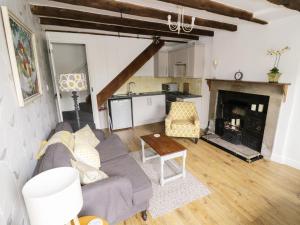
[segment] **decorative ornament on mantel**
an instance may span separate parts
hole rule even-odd
[[[168,25],[170,30],[173,31],[177,31],[178,33],[179,34],[181,30],[182,30],[187,33],[191,32],[192,31],[194,27],[195,17],[192,17],[191,25],[185,24],[184,21],[184,8],[182,7],[178,7],[178,17],[177,22],[173,22],[171,21],[172,17],[171,15],[168,15]]]
[[[282,54],[286,52],[286,51],[290,49],[287,45],[286,47],[280,50],[274,50],[272,49],[268,50],[268,55],[276,57],[275,58],[274,67],[272,68],[268,74],[268,79],[270,83],[278,83],[280,76],[282,75],[278,68],[281,57]]]

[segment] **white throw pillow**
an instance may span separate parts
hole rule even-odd
[[[86,125],[86,126],[74,133],[75,139],[75,145],[80,144],[86,143],[91,145],[91,146],[95,148],[100,142],[98,138],[96,137],[94,133],[89,126],[90,125]]]
[[[101,167],[100,156],[97,150],[90,145],[85,143],[81,144],[82,143],[77,143],[74,148],[74,155],[75,159],[84,163],[97,169],[98,169]]]
[[[80,177],[80,181],[83,185],[91,183],[104,179],[108,178],[107,174],[102,171],[98,169],[96,169],[84,163],[79,161],[75,161],[71,159],[71,161],[72,167],[78,170]]]

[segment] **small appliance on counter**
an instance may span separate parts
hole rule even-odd
[[[164,83],[166,84],[162,84],[162,90],[166,92],[178,92],[179,88],[177,83]]]

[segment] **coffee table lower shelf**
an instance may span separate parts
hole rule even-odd
[[[181,178],[185,178],[186,174],[186,168],[185,170],[186,164],[186,157],[187,151],[185,150],[180,151],[164,155],[155,154],[155,155],[148,156],[147,157],[145,153],[147,149],[145,149],[145,142],[142,138],[141,140],[142,152],[142,162],[144,163],[149,160],[157,158],[160,158],[160,185],[163,186],[168,182]],[[181,157],[182,159],[181,173],[179,173],[169,177],[164,177],[164,165],[167,161],[171,163],[173,163],[174,162],[170,161],[169,160]],[[176,167],[178,167],[178,165],[174,163],[173,165]],[[155,149],[151,148],[148,148],[154,151],[155,153]]]

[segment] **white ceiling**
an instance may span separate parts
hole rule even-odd
[[[215,1],[231,6],[241,9],[246,10],[253,13],[255,17],[270,22],[299,14],[300,12],[288,9],[282,6],[279,6],[271,3],[266,0],[215,0]],[[235,18],[224,16],[212,13],[202,10],[198,10],[190,8],[185,7],[185,14],[201,18],[214,20],[238,25],[240,24],[251,23],[247,21]],[[41,5],[45,5],[65,8],[85,11],[104,14],[109,15],[120,16],[120,14],[115,12],[100,10],[92,8],[85,7],[73,5],[71,6],[67,4],[46,0],[29,0],[30,3]],[[178,8],[176,5],[155,0],[116,0],[122,2],[126,2],[144,6],[153,8],[177,13]],[[123,15],[123,17],[138,19],[144,20],[145,18],[128,15]],[[167,22],[159,20],[147,18],[148,21],[159,22]],[[205,27],[205,29],[210,30],[214,30],[214,29]],[[263,26],[255,23],[252,23],[258,26]],[[94,30],[93,32],[98,32]]]

